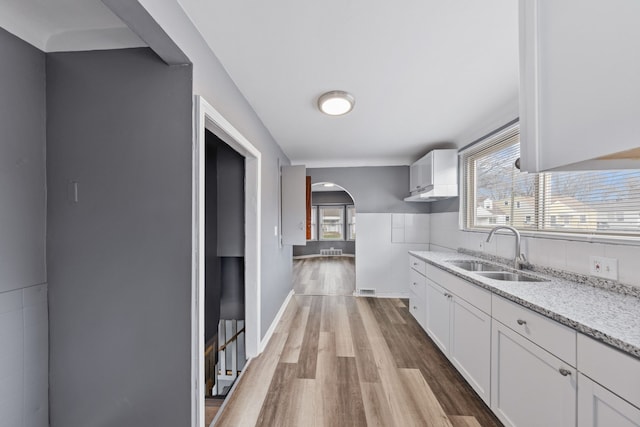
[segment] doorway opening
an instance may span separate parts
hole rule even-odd
[[[212,420],[214,413],[226,396],[246,364],[245,343],[245,315],[244,298],[245,290],[244,275],[245,211],[244,207],[245,195],[244,181],[245,177],[245,158],[208,129],[205,129],[205,310],[205,329],[204,333],[205,349],[205,373],[206,421]]]
[[[194,98],[195,135],[193,165],[193,229],[192,332],[192,378],[195,385],[192,395],[192,419],[195,426],[205,426],[205,397],[227,392],[246,360],[257,356],[261,348],[260,335],[260,186],[261,154],[252,144],[200,96]]]
[[[330,182],[318,182],[311,185],[311,232],[305,246],[293,246],[293,278],[295,295],[353,295],[355,291],[355,264],[356,210],[354,198],[346,189],[337,184]]]

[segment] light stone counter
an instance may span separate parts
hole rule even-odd
[[[640,298],[632,292],[625,292],[626,287],[608,286],[613,289],[591,284],[566,279],[540,271],[523,270],[524,274],[541,278],[545,282],[517,282],[488,279],[478,274],[457,267],[448,262],[454,260],[473,260],[503,265],[460,252],[412,251],[409,253],[441,269],[521,305],[634,356],[640,359]],[[504,271],[516,271],[506,265]],[[566,274],[576,280],[576,275]]]

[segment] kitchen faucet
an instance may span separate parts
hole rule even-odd
[[[514,268],[520,270],[526,261],[526,257],[521,252],[521,236],[518,230],[513,227],[500,225],[493,228],[490,232],[487,238],[486,242],[489,243],[493,235],[496,231],[501,229],[510,230],[515,236],[515,245],[514,264]]]

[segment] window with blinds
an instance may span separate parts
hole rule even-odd
[[[515,163],[520,156],[519,129],[516,124],[499,134],[471,147],[461,153],[464,169],[465,190],[463,220],[466,229],[480,229],[491,228],[497,225],[509,225],[523,231],[531,231],[615,235],[640,235],[640,170],[620,170],[577,172],[560,172],[533,174],[520,172]]]

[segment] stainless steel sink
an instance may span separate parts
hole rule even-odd
[[[480,272],[486,271],[487,272],[498,272],[504,270],[504,268],[499,266],[478,261],[464,260],[456,260],[452,261],[449,261],[450,264],[457,267],[467,271]]]
[[[544,282],[545,280],[523,274],[515,273],[500,271],[494,271],[492,272],[477,272],[478,275],[495,280],[504,281],[532,282]]]

